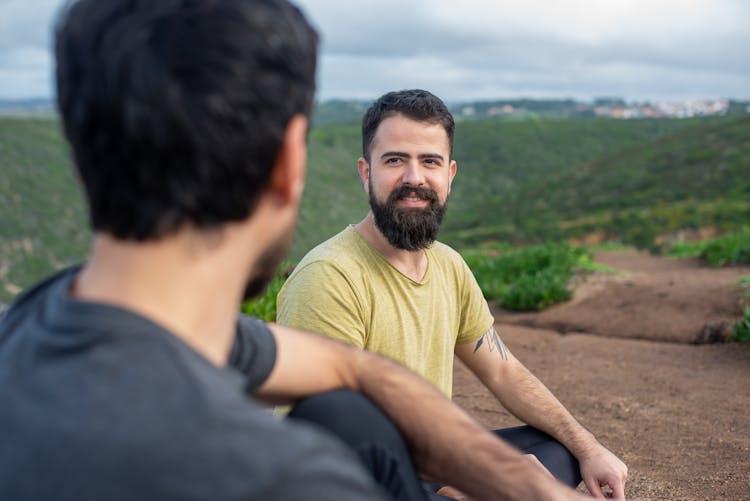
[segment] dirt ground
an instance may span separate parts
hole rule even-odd
[[[607,252],[595,256],[597,261],[622,271],[615,275],[594,275],[577,286],[573,300],[536,314],[514,314],[495,309],[496,327],[512,352],[534,372],[587,428],[630,467],[626,493],[630,499],[750,499],[750,343],[710,343],[725,337],[742,311],[736,284],[738,277],[750,275],[750,267],[708,269],[695,260],[676,260],[632,252]],[[486,426],[496,428],[519,424],[457,360],[453,399]]]

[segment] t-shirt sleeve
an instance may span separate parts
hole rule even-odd
[[[279,293],[277,304],[277,323],[323,334],[361,348],[366,345],[366,337],[363,304],[348,277],[334,265],[328,262],[314,261],[295,271],[286,282]]]
[[[461,303],[461,316],[459,332],[457,339],[457,344],[462,344],[471,342],[476,340],[489,330],[494,323],[494,319],[489,309],[489,307],[475,278],[471,271],[463,260],[461,260],[463,278],[460,282]]]
[[[236,333],[229,358],[229,365],[243,373],[246,378],[246,393],[254,393],[268,378],[274,366],[276,358],[276,347],[275,340],[271,332],[263,321],[240,313],[238,320]]]

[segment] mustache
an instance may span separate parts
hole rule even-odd
[[[400,199],[415,195],[419,198],[431,202],[438,202],[438,197],[436,191],[430,188],[424,187],[415,187],[406,185],[402,185],[397,188],[389,195],[388,200],[390,202],[394,202]]]

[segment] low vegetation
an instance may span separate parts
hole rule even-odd
[[[750,229],[744,229],[744,230],[727,234],[719,237],[698,242],[682,243],[673,245],[669,250],[668,254],[676,257],[700,257],[710,266],[716,267],[729,265],[750,264]]]
[[[738,320],[735,324],[732,334],[729,339],[731,341],[747,342],[750,341],[750,307],[746,306],[743,311],[743,317]]]
[[[279,270],[265,289],[262,294],[254,298],[247,300],[243,303],[241,308],[242,312],[248,315],[256,317],[268,322],[274,322],[276,319],[277,297],[278,293],[286,280],[289,276],[294,268],[294,266],[288,263],[284,263],[279,268]]]
[[[687,228],[714,228],[721,233],[740,230],[750,219],[750,117],[725,117],[676,120],[592,120],[539,119],[520,121],[480,120],[457,124],[455,153],[460,173],[455,182],[440,239],[462,251],[494,241],[523,246],[570,239],[588,243],[614,241],[653,249],[659,237]],[[0,244],[0,303],[7,303],[19,292],[52,271],[84,259],[90,234],[80,189],[71,168],[70,156],[56,118],[4,118],[0,118]],[[308,176],[295,241],[288,259],[298,261],[310,248],[363,217],[367,210],[367,198],[355,168],[360,151],[359,126],[355,123],[333,123],[320,120],[310,132]],[[514,291],[521,295],[532,278],[526,277]]]
[[[590,253],[581,247],[574,247],[566,243],[548,243],[543,245],[500,251],[485,248],[466,251],[462,253],[465,259],[475,276],[486,299],[495,301],[504,308],[519,311],[540,310],[550,305],[568,300],[573,295],[568,285],[575,272],[596,269]]]

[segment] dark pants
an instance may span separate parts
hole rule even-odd
[[[423,489],[408,449],[399,431],[379,409],[361,394],[347,390],[338,390],[308,398],[297,403],[289,414],[287,418],[302,420],[316,424],[336,436],[352,448],[357,454],[378,485],[396,501],[426,501],[427,497]]]
[[[582,480],[577,459],[561,444],[547,434],[529,426],[520,426],[516,427],[494,430],[495,434],[502,438],[526,454],[534,454],[537,458],[552,474],[557,479],[573,488],[577,487]]]
[[[422,484],[402,436],[389,419],[373,404],[360,394],[347,390],[338,390],[301,400],[290,412],[288,418],[302,420],[316,424],[336,436],[351,447],[358,455],[377,483],[395,500],[447,499],[434,493],[439,488],[439,484]],[[577,487],[581,479],[577,460],[563,446],[546,434],[527,425],[494,431],[497,435],[525,453],[534,454],[556,478],[572,487]]]

